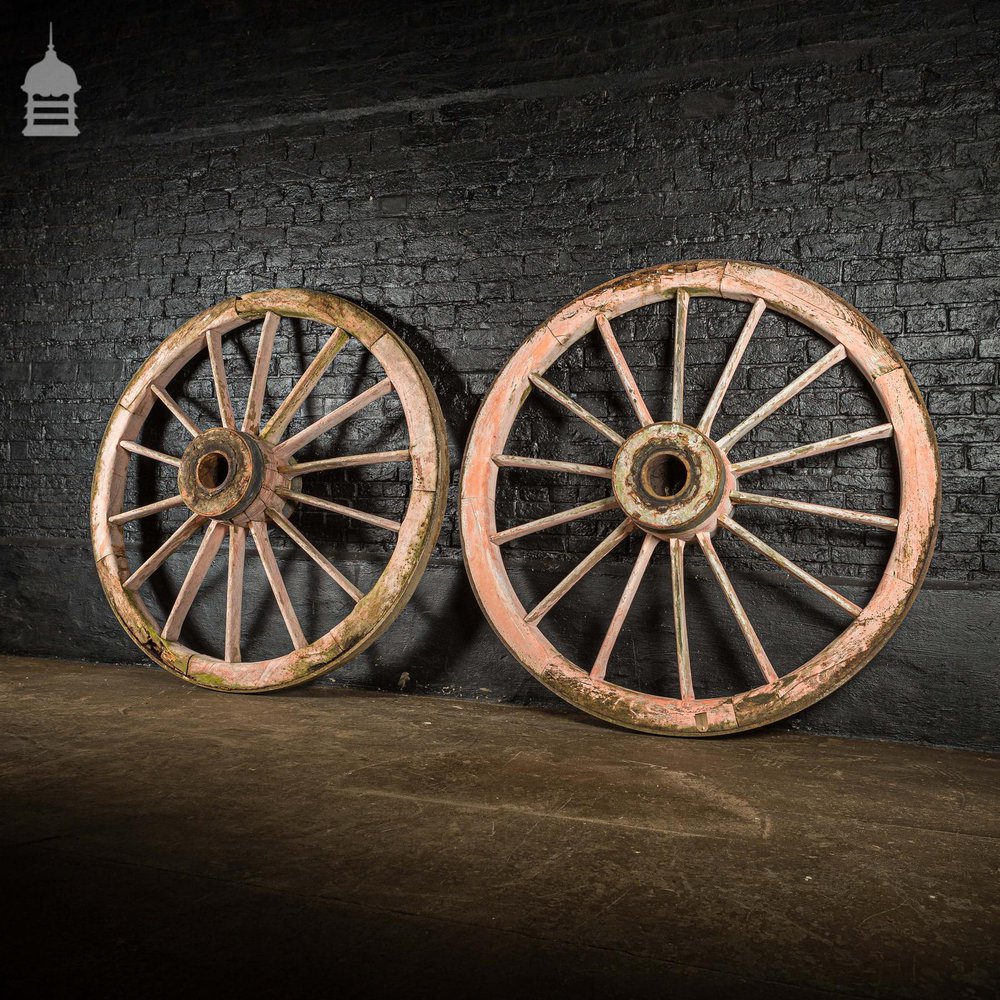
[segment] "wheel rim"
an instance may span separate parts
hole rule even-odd
[[[234,691],[262,691],[302,683],[346,663],[373,642],[401,612],[423,572],[439,534],[446,501],[448,476],[447,446],[441,409],[425,372],[407,347],[383,324],[360,307],[334,296],[298,288],[257,292],[221,303],[188,321],[159,346],[131,380],[113,412],[100,447],[92,490],[91,529],[99,576],[111,606],[127,633],[151,659],[194,684]],[[288,518],[290,506],[302,504],[373,525],[396,535],[396,542],[384,571],[364,595]],[[301,492],[301,478],[329,468],[408,462],[413,472],[406,512],[399,522]],[[269,526],[277,527],[355,602],[352,610],[324,635],[310,643],[303,634],[270,544]],[[392,391],[402,406],[409,442],[407,449],[297,463],[294,456],[309,443]],[[293,646],[289,653],[243,662],[240,642],[245,548],[252,539]],[[383,380],[286,438],[289,424],[352,336],[375,357],[385,372]],[[291,391],[262,426],[262,411],[276,332],[283,317],[311,320],[333,329]],[[225,537],[229,536],[224,657],[211,656],[182,645],[179,634]],[[208,351],[220,426],[199,428],[171,395],[166,386],[200,351]],[[247,403],[242,420],[235,416],[222,353],[222,337],[258,319],[263,320]],[[161,626],[148,609],[139,591],[182,545],[201,530],[201,543],[165,622]],[[178,468],[177,494],[128,511],[123,511],[128,463],[136,455]],[[181,506],[189,514],[179,529],[139,566],[129,566],[123,526]],[[168,455],[137,443],[145,420],[156,406],[164,406],[192,438],[182,456]]]
[[[625,275],[578,297],[540,326],[512,356],[482,403],[467,445],[462,474],[460,521],[465,562],[477,598],[499,637],[529,672],[566,701],[609,722],[649,732],[692,736],[752,729],[788,716],[824,697],[855,674],[880,650],[904,618],[926,573],[933,550],[940,505],[940,481],[936,440],[920,394],[903,360],[870,321],[827,289],[782,270],[745,262],[693,260]],[[825,649],[782,677],[776,675],[711,541],[717,530],[726,531],[836,605],[852,621]],[[735,517],[741,505],[778,507],[897,534],[884,574],[867,606],[860,608],[750,533]],[[888,437],[893,438],[899,467],[900,495],[897,518],[764,496],[741,488],[741,478],[759,469]],[[864,375],[886,414],[886,422],[845,435],[740,462],[727,458],[733,445],[829,369],[847,360]],[[654,550],[662,542],[669,546],[680,699],[648,694],[604,680],[608,659]],[[757,666],[762,683],[752,689],[723,697],[696,698],[687,637],[683,570],[686,546],[700,548]],[[826,337],[832,350],[725,435],[712,439],[713,423],[762,313],[769,308]],[[642,545],[595,662],[585,669],[563,655],[539,629],[540,620],[601,560],[634,531],[644,532]],[[535,608],[524,608],[502,561],[502,546],[531,533],[612,509],[625,517]],[[540,391],[620,447],[613,468],[506,455],[505,446],[518,413],[530,391]],[[695,425],[684,420],[684,362],[688,306],[693,296],[740,300],[753,304],[705,410]],[[613,496],[498,532],[494,507],[499,470],[509,466],[571,472],[612,480]],[[616,340],[610,321],[637,308],[668,299],[676,302],[670,416],[655,422]],[[569,348],[596,329],[641,428],[626,439],[547,380],[544,373]],[[643,462],[672,452],[688,468],[688,493],[642,494]],[[691,475],[693,456],[703,462],[698,475]],[[722,481],[721,499],[712,491]]]

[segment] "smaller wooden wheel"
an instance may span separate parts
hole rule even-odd
[[[576,298],[539,327],[514,354],[483,401],[467,445],[461,482],[460,517],[464,559],[479,602],[502,641],[535,677],[570,703],[605,720],[647,732],[690,736],[746,730],[784,718],[826,696],[864,666],[889,639],[909,609],[930,563],[941,502],[936,440],[922,398],[903,360],[870,321],[827,289],[776,268],[738,261],[679,262],[626,275]],[[776,671],[716,550],[713,538],[721,530],[823,597],[848,621],[842,632],[820,652],[782,676]],[[863,608],[786,557],[742,524],[742,513],[761,507],[896,534],[878,589]],[[742,484],[757,471],[887,438],[894,443],[899,472],[899,511],[895,517],[751,491]],[[779,451],[734,460],[730,451],[755,428],[833,367],[847,360],[873,389],[886,417],[871,426]],[[654,552],[662,542],[668,548],[678,697],[665,697],[607,681],[609,660]],[[726,696],[699,694],[697,664],[692,662],[685,594],[685,560],[691,549],[701,552],[745,640],[759,683]],[[715,433],[716,419],[764,311],[782,313],[830,342],[828,352],[724,433]],[[540,624],[595,566],[635,532],[641,534],[642,544],[593,662],[580,666],[560,651]],[[610,511],[621,520],[544,598],[526,607],[514,586],[502,553],[518,539]],[[685,351],[689,304],[694,296],[744,301],[751,305],[704,412],[694,416],[685,405]],[[631,311],[666,299],[675,301],[669,415],[654,417],[616,339],[611,321]],[[542,393],[618,449],[613,461],[568,462],[563,457],[511,454],[507,445],[516,418],[530,393]],[[564,352],[595,330],[640,426],[622,434],[545,377]],[[496,514],[497,478],[522,469],[608,481],[608,497],[499,529]]]
[[[440,531],[448,484],[447,446],[441,409],[425,372],[408,348],[381,322],[361,308],[335,296],[296,288],[258,292],[223,302],[187,322],[154,351],[126,388],[112,415],[100,447],[93,484],[90,525],[99,575],[110,604],[127,633],[151,659],[193,684],[232,691],[262,691],[299,684],[346,663],[373,642],[403,609],[425,568]],[[371,525],[396,539],[383,573],[365,594],[293,523],[292,511],[301,504]],[[405,515],[398,521],[304,492],[301,481],[312,473],[384,463],[410,463],[412,475]],[[347,595],[353,607],[342,620],[312,642],[304,634],[270,542],[269,527],[277,527]],[[403,410],[410,445],[404,449],[299,461],[295,457],[307,444],[392,392]],[[253,542],[289,636],[291,649],[282,655],[245,662],[241,645],[245,553],[249,535]],[[380,363],[386,377],[288,437],[285,431],[352,336]],[[314,359],[262,427],[262,414],[276,336],[282,316],[309,320],[333,328]],[[190,648],[181,641],[183,628],[218,551],[228,539],[225,618],[219,625],[221,656]],[[209,357],[219,425],[200,428],[167,389],[171,380],[203,350]],[[258,319],[263,320],[243,419],[235,416],[222,350],[223,337]],[[142,597],[142,589],[187,540],[201,532],[201,541],[164,623],[154,619]],[[135,457],[177,468],[177,486],[172,495],[123,511],[129,461]],[[188,515],[181,525],[139,565],[129,565],[123,531],[127,525],[181,507]],[[182,455],[167,454],[138,442],[153,407],[163,407],[192,438]]]

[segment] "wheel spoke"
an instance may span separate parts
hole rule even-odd
[[[815,591],[823,596],[854,617],[861,614],[862,608],[855,604],[783,555],[738,523],[727,517],[721,517],[719,523],[731,533],[757,552]]]
[[[120,525],[170,509],[184,505],[183,497],[176,495],[127,511],[108,517],[109,524]]]
[[[765,299],[757,298],[740,333],[698,425],[698,429],[706,436],[710,436],[714,420],[720,410],[722,402],[762,315],[766,309]]]
[[[348,342],[349,334],[336,327],[286,398],[282,402],[265,426],[261,434],[262,438],[273,443],[279,440],[295,415],[315,388],[335,358]]]
[[[197,425],[187,416],[166,390],[159,387],[154,384],[150,388],[152,392],[167,408],[174,416],[185,428],[192,437],[197,437],[201,432]]]
[[[609,497],[550,515],[498,532],[491,536],[491,541],[499,545],[533,533],[619,507],[616,497]]]
[[[893,531],[897,530],[898,522],[896,518],[865,512],[809,503],[778,496],[771,496],[735,491],[729,496],[732,504],[788,510],[811,514],[845,522]]]
[[[529,624],[536,624],[592,569],[616,547],[634,530],[635,526],[631,520],[626,519],[586,556],[561,582],[527,614],[524,620]]]
[[[625,441],[622,436],[540,375],[536,374],[530,374],[529,379],[534,386],[600,433],[611,440],[617,445],[621,445]]]
[[[859,431],[853,432],[740,462],[733,465],[733,471],[736,476],[785,463],[792,462],[841,449],[868,443],[876,440],[893,437],[893,426],[890,422]]]
[[[830,351],[724,436],[716,443],[724,453],[761,422],[780,408],[828,370],[846,357],[846,351],[841,343]]]
[[[675,328],[674,334],[671,421],[682,423],[684,414],[684,388],[686,333],[690,296],[686,290],[680,289],[676,295]]]
[[[119,443],[123,449],[132,453],[153,459],[164,464],[179,467],[181,462],[180,458],[144,446],[136,442],[123,440]]]
[[[251,521],[250,530],[273,594],[295,649],[300,649],[308,644],[297,618],[275,558],[269,539],[267,524],[262,521]]]
[[[687,701],[695,699],[691,669],[687,627],[683,560],[685,541],[672,537],[669,542],[670,550],[673,614],[675,627],[677,662],[681,699]]]
[[[229,531],[229,550],[227,583],[225,649],[225,660],[231,663],[241,662],[241,627],[246,541],[246,527],[231,524]]]
[[[214,387],[219,409],[222,426],[235,429],[236,423],[228,386],[221,341],[222,333],[214,329],[209,329],[206,334],[206,339],[211,365]]]
[[[597,314],[596,319],[596,324],[600,334],[631,405],[641,425],[648,426],[654,422],[649,410],[642,396],[637,383],[615,337],[609,321],[603,314]]]
[[[124,581],[123,588],[127,590],[137,590],[159,567],[169,556],[183,545],[207,520],[204,515],[192,514],[139,568]]]
[[[700,546],[735,618],[764,678],[770,683],[777,681],[778,677],[768,657],[720,560],[708,533],[701,533],[696,536]]]
[[[612,470],[607,467],[555,460],[502,454],[493,456],[493,462],[499,467],[508,467],[577,474],[607,479],[612,479]]]
[[[245,433],[256,434],[259,430],[263,404],[275,338],[280,322],[280,315],[267,311],[263,320],[246,408],[242,428]]]
[[[217,520],[209,526],[187,573],[162,631],[162,637],[169,642],[179,638],[180,631],[208,571],[217,553],[227,529],[225,523]]]
[[[307,554],[343,590],[350,596],[355,603],[359,601],[365,595],[339,570],[286,518],[278,512],[272,511],[269,515],[273,522]]]
[[[628,614],[658,541],[654,535],[646,534],[640,550],[602,644],[590,672],[592,678],[601,679],[605,677],[609,659]]]
[[[408,449],[401,450],[351,455],[342,455],[327,459],[301,463],[279,467],[280,472],[297,476],[312,473],[343,468],[387,463],[406,462],[410,460],[410,453]]]
[[[400,532],[402,524],[393,520],[310,495],[283,489],[278,489],[278,494],[287,500],[298,502],[324,510],[335,513],[395,532]]]
[[[376,384],[310,424],[276,448],[275,454],[279,461],[286,461],[297,451],[316,438],[391,391],[392,387],[390,379],[384,378]]]

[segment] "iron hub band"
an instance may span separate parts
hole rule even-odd
[[[204,432],[194,439],[183,453],[178,471],[178,489],[187,507],[193,512],[218,520],[230,520],[241,514],[257,499],[264,481],[265,461],[261,448],[255,439],[249,435],[233,429],[218,427]]]
[[[629,437],[620,448],[612,467],[612,481],[615,495],[625,514],[644,530],[666,537],[683,535],[706,524],[720,509],[725,498],[728,475],[727,461],[714,443],[697,429],[681,423],[661,422],[644,427]]]

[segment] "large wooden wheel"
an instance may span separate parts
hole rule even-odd
[[[878,652],[902,621],[928,569],[941,502],[936,440],[922,398],[904,361],[870,321],[827,289],[778,269],[745,262],[695,261],[662,266],[620,277],[575,299],[535,330],[506,365],[481,405],[467,445],[461,483],[460,516],[464,558],[478,601],[502,641],[537,679],[573,705],[610,722],[648,732],[691,736],[746,730],[784,718],[821,699],[850,678]],[[847,623],[842,632],[816,655],[781,677],[777,674],[718,555],[712,536],[725,531],[832,603]],[[745,507],[765,507],[839,521],[866,530],[896,533],[887,564],[871,600],[862,608],[790,560],[741,524],[736,512]],[[759,470],[889,437],[894,442],[899,472],[899,510],[895,517],[757,493],[743,483]],[[728,456],[733,445],[832,367],[846,361],[858,369],[873,389],[886,419],[856,431],[736,462]],[[649,694],[605,680],[609,659],[655,548],[662,542],[668,544],[679,698]],[[748,646],[761,682],[751,689],[720,697],[699,697],[688,641],[684,563],[692,545],[702,553]],[[824,337],[832,346],[824,356],[721,436],[712,432],[724,399],[764,310],[781,313]],[[560,652],[539,627],[542,620],[599,562],[634,532],[642,532],[642,544],[595,659],[582,667]],[[527,535],[604,512],[618,511],[621,521],[542,599],[526,609],[515,590],[503,559],[503,547]],[[704,412],[696,417],[685,410],[685,350],[688,308],[692,296],[710,296],[752,303]],[[612,329],[616,317],[667,298],[676,300],[669,419],[657,419],[650,411]],[[509,454],[507,443],[516,418],[530,392],[542,393],[619,448],[611,466]],[[498,531],[496,501],[499,470],[515,469],[544,470],[606,479],[612,492],[605,498]],[[640,427],[625,437],[544,377],[558,357],[596,330]]]
[[[441,527],[448,484],[447,446],[441,409],[426,374],[412,353],[384,324],[358,306],[334,296],[295,288],[258,292],[222,302],[190,320],[159,346],[127,386],[112,415],[99,450],[93,485],[91,527],[98,572],[108,600],[127,633],[151,659],[194,684],[233,691],[262,691],[302,683],[345,663],[373,642],[403,609],[427,564]],[[297,505],[305,505],[377,527],[396,540],[386,567],[365,594],[290,519]],[[410,463],[412,474],[405,514],[399,521],[306,493],[301,483],[314,473],[383,463]],[[348,596],[352,609],[324,635],[310,642],[304,634],[270,542],[271,525],[285,535]],[[404,415],[409,447],[392,451],[341,455],[301,463],[295,457],[306,445],[388,394],[396,393]],[[251,536],[288,634],[291,648],[282,655],[244,661],[241,643],[245,550]],[[379,362],[386,377],[288,437],[284,432],[352,336]],[[333,328],[304,372],[262,427],[262,415],[276,334],[282,317],[295,317]],[[228,539],[225,620],[219,623],[221,657],[182,644],[182,629],[222,543]],[[168,384],[201,352],[207,352],[218,413],[217,426],[199,427],[168,390]],[[237,421],[223,357],[223,337],[260,318],[260,333],[245,412]],[[156,621],[143,600],[142,589],[183,543],[200,532],[201,541],[164,623]],[[149,461],[176,468],[176,488],[169,496],[123,511],[129,460]],[[139,565],[129,565],[123,532],[126,526],[174,508],[184,508],[185,521]],[[162,407],[192,438],[182,455],[167,454],[138,442],[153,407]]]

